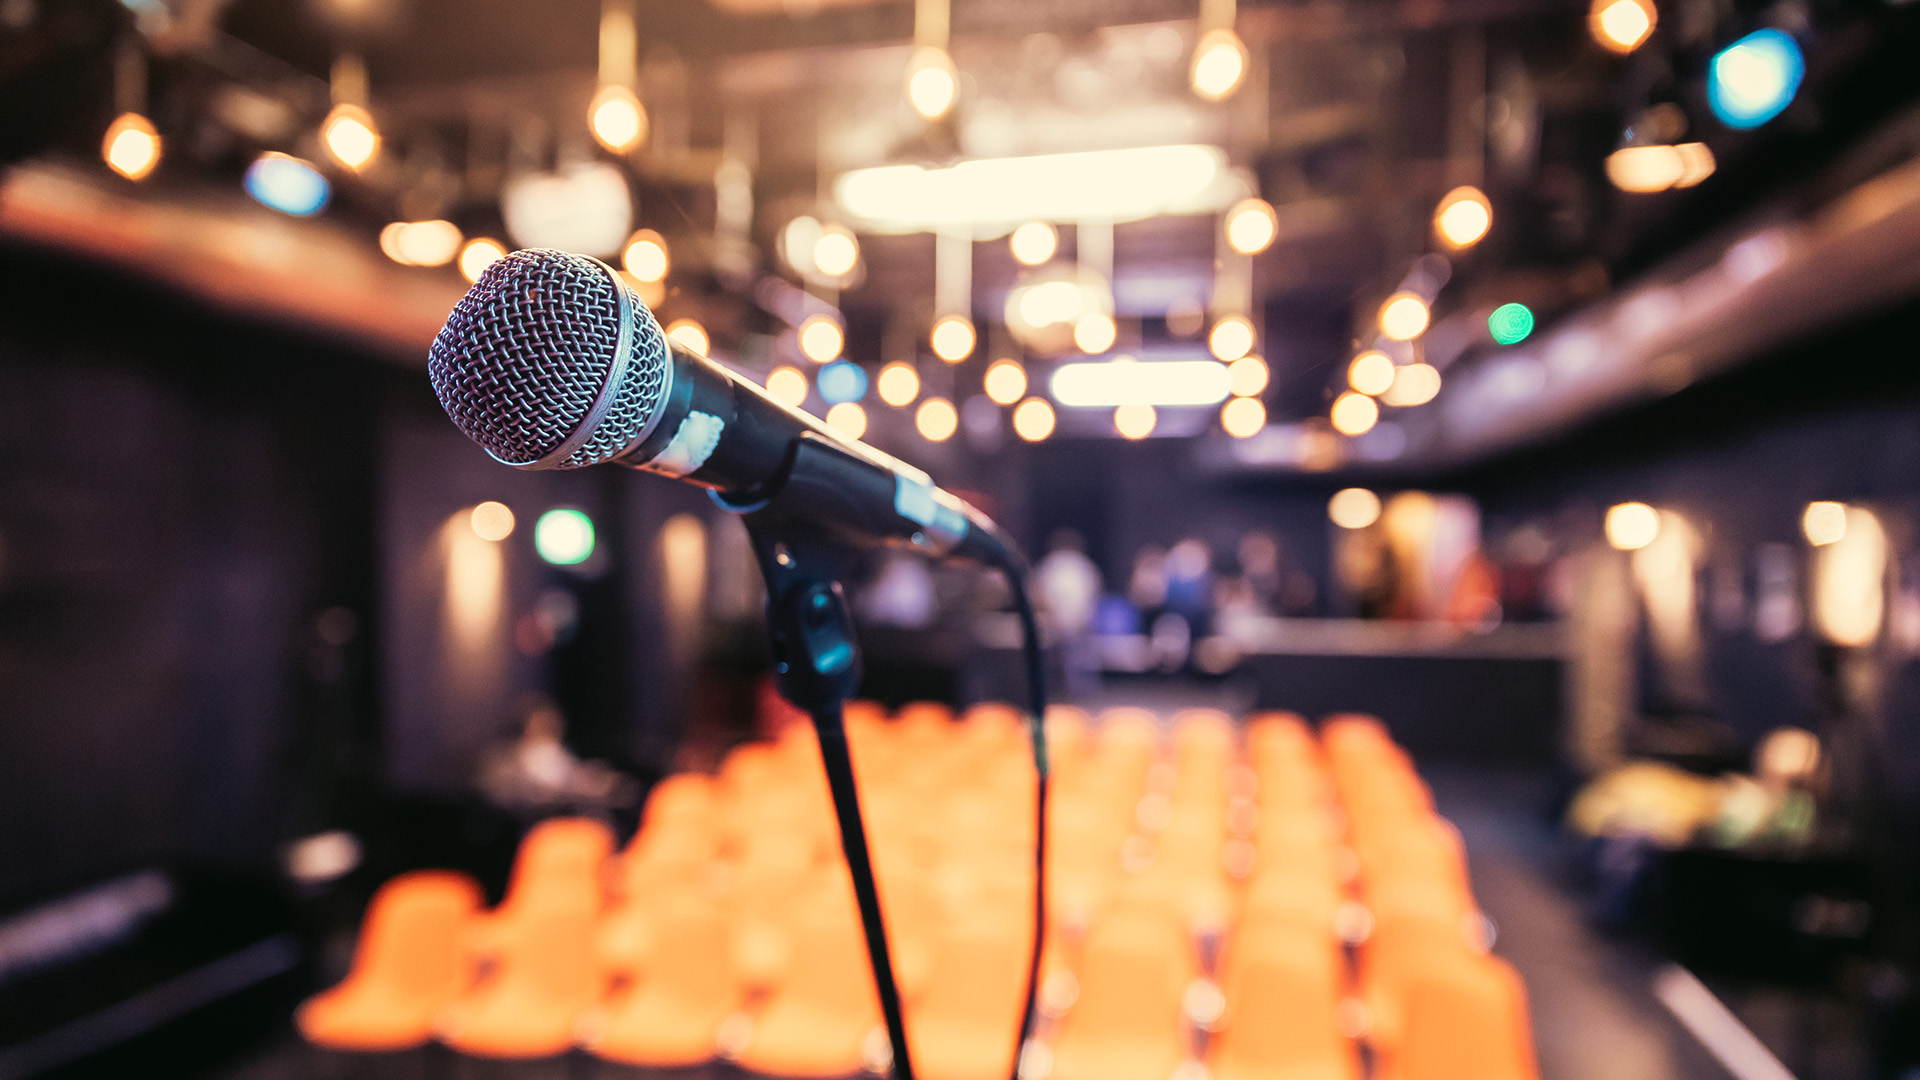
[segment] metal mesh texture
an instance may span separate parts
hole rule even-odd
[[[527,464],[553,452],[585,420],[611,369],[620,327],[614,281],[592,260],[560,252],[536,249],[513,253],[495,262],[454,309],[429,351],[429,376],[442,406],[459,429],[502,461]],[[632,350],[625,376],[606,415],[587,440],[559,464],[571,468],[602,462],[625,448],[644,427],[663,397],[668,371],[667,346],[636,297]]]

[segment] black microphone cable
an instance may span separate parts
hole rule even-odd
[[[1050,765],[1045,724],[1047,704],[1044,660],[1036,617],[1029,593],[1026,568],[1011,550],[997,563],[1012,592],[1014,608],[1023,627],[1023,648],[1028,694],[1029,732],[1036,775],[1036,827],[1034,853],[1034,892],[1033,896],[1034,936],[1011,1080],[1019,1080],[1021,1064],[1035,1023],[1040,974],[1047,928],[1046,915],[1047,817]]]

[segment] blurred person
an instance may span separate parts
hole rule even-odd
[[[1211,631],[1212,599],[1212,554],[1203,540],[1190,537],[1177,542],[1169,551],[1166,560],[1166,608],[1184,618],[1195,637],[1203,636]]]
[[[1143,627],[1151,616],[1167,603],[1168,586],[1166,552],[1157,545],[1145,545],[1136,552],[1128,586],[1128,597],[1140,616]]]
[[[934,621],[938,608],[932,572],[924,558],[902,553],[887,553],[880,570],[859,594],[856,605],[863,618],[876,625],[915,629],[925,628]]]
[[[1065,685],[1071,698],[1082,699],[1099,688],[1099,661],[1093,638],[1095,617],[1105,584],[1097,566],[1085,552],[1084,538],[1075,530],[1062,528],[1050,535],[1049,552],[1034,568],[1033,583],[1043,615],[1059,639]]]
[[[528,704],[519,737],[483,750],[476,784],[491,802],[510,810],[538,813],[560,809],[584,810],[631,806],[639,792],[634,780],[603,762],[582,760],[564,744],[565,719],[553,701],[540,696]]]

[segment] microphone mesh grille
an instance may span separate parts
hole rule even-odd
[[[585,421],[612,368],[619,335],[619,312],[613,279],[593,260],[557,251],[530,249],[497,260],[457,305],[433,343],[429,357],[429,376],[442,406],[460,430],[503,462],[522,464],[538,460],[560,446]],[[631,445],[660,405],[668,374],[668,347],[644,305],[632,296],[634,324],[626,373],[607,412],[585,442],[560,462],[560,468],[575,468],[607,460]]]

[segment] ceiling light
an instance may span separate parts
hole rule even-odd
[[[1077,407],[1109,407],[1125,405],[1208,406],[1220,403],[1231,395],[1232,378],[1226,365],[1207,360],[1141,362],[1128,356],[1111,360],[1070,363],[1057,368],[1049,380],[1050,395],[1062,405]]]
[[[1330,411],[1331,422],[1336,431],[1349,436],[1361,435],[1372,429],[1378,421],[1379,408],[1373,398],[1360,393],[1350,391],[1341,394],[1335,401]]]
[[[1196,94],[1209,101],[1219,101],[1231,95],[1243,81],[1248,67],[1249,54],[1241,39],[1230,29],[1221,28],[1210,31],[1202,36],[1194,51],[1190,72],[1191,84]]]
[[[704,327],[696,320],[689,318],[683,318],[669,323],[665,329],[668,338],[689,350],[702,356],[708,355],[710,350],[710,339]]]
[[[1804,57],[1793,37],[1777,29],[1762,29],[1740,39],[1714,57],[1709,68],[1708,101],[1713,112],[1725,125],[1742,130],[1757,127],[1778,115],[1793,100],[1804,75]]]
[[[958,430],[959,417],[953,405],[944,398],[927,398],[915,413],[915,426],[921,436],[932,442],[944,442]]]
[[[486,269],[507,254],[504,245],[491,238],[482,237],[471,240],[462,248],[459,258],[459,266],[463,275],[470,283],[477,282]]]
[[[879,374],[877,386],[879,395],[886,404],[897,407],[903,407],[916,399],[920,388],[920,380],[913,365],[901,360],[884,365]]]
[[[865,371],[859,365],[842,360],[828,364],[820,370],[817,380],[817,387],[822,400],[831,405],[863,399],[868,389],[868,378]]]
[[[1230,363],[1228,367],[1231,393],[1236,396],[1251,397],[1260,394],[1266,387],[1270,379],[1270,372],[1267,364],[1258,356],[1246,355]]]
[[[1231,315],[1219,319],[1214,325],[1209,335],[1209,348],[1213,355],[1222,361],[1230,362],[1248,354],[1255,343],[1254,329],[1250,320],[1241,315]]]
[[[804,319],[798,328],[797,337],[801,353],[814,363],[825,363],[839,356],[844,348],[844,332],[836,319],[824,313],[817,313]]]
[[[831,406],[825,417],[826,423],[836,432],[850,439],[859,439],[864,436],[868,422],[865,410],[855,402],[844,402]]]
[[[1228,401],[1223,407],[1221,413],[1222,429],[1235,438],[1248,438],[1260,432],[1266,424],[1266,409],[1258,399],[1249,397],[1237,397]]]
[[[858,264],[860,252],[858,242],[851,230],[837,224],[829,224],[820,227],[820,232],[812,247],[812,258],[813,268],[830,278],[841,278],[851,274]]]
[[[1442,381],[1438,369],[1426,363],[1416,363],[1395,368],[1392,384],[1381,394],[1381,400],[1386,404],[1398,407],[1409,407],[1421,405],[1430,401],[1438,394]]]
[[[297,217],[311,216],[324,208],[330,197],[330,186],[324,177],[310,164],[300,159],[276,152],[265,152],[248,167],[243,184],[248,194],[267,207]]]
[[[159,162],[162,151],[162,141],[152,123],[140,113],[128,112],[117,117],[108,128],[102,140],[102,157],[112,170],[125,178],[138,181],[149,175]]]
[[[834,183],[835,199],[848,215],[873,231],[897,233],[1014,225],[1034,221],[1078,220],[1131,221],[1168,213],[1197,213],[1219,210],[1231,201],[1227,160],[1221,148],[1208,145],[1175,145],[965,161],[948,167],[896,165],[858,169],[844,174]]]
[[[1015,408],[1012,418],[1014,430],[1025,441],[1036,442],[1046,439],[1054,430],[1056,423],[1055,412],[1048,402],[1039,398],[1029,398]]]
[[[1445,244],[1456,250],[1471,246],[1483,238],[1490,229],[1492,218],[1491,204],[1486,195],[1476,187],[1462,186],[1448,193],[1437,205],[1434,216],[1434,230]]]
[[[381,138],[371,116],[364,108],[349,104],[341,104],[334,107],[322,122],[321,139],[328,152],[343,165],[357,171],[366,165],[378,152],[381,142]]]
[[[1651,0],[1593,0],[1589,15],[1589,29],[1596,41],[1612,51],[1623,54],[1633,51],[1649,37],[1657,21],[1657,11]]]
[[[1001,359],[990,365],[984,376],[984,390],[990,399],[999,405],[1011,405],[1026,394],[1028,382],[1026,373],[1022,365],[1014,359]]]
[[[1391,296],[1383,303],[1378,316],[1379,329],[1384,336],[1395,341],[1408,341],[1417,337],[1427,328],[1430,318],[1430,311],[1427,301],[1417,294],[1409,291],[1402,291]]]
[[[444,265],[453,260],[460,251],[464,239],[458,227],[444,219],[416,222],[394,222],[383,228],[379,240],[382,251],[392,260],[403,265],[431,267]]]
[[[1811,546],[1820,547],[1839,542],[1845,538],[1847,530],[1847,508],[1843,503],[1828,501],[1816,501],[1808,504],[1802,516],[1802,531]]]
[[[1100,312],[1094,312],[1081,316],[1075,323],[1073,338],[1076,346],[1083,353],[1094,354],[1104,353],[1113,346],[1117,336],[1117,327],[1112,317]]]
[[[805,400],[809,391],[808,377],[798,368],[783,365],[775,368],[768,374],[765,385],[769,395],[779,402],[798,408]]]
[[[1520,303],[1506,303],[1495,309],[1488,317],[1487,324],[1490,335],[1497,344],[1504,345],[1518,344],[1532,334],[1535,323],[1534,316],[1529,308]]]
[[[1369,350],[1357,355],[1350,365],[1348,375],[1349,386],[1355,391],[1372,396],[1376,396],[1386,392],[1395,381],[1396,367],[1390,358],[1378,350]]]
[[[1611,506],[1604,518],[1604,530],[1608,543],[1617,550],[1630,551],[1646,547],[1657,538],[1660,528],[1659,514],[1654,508],[1642,502],[1629,502]]]
[[[972,353],[977,339],[973,324],[970,319],[962,315],[952,314],[941,317],[932,327],[929,336],[931,346],[936,355],[948,363],[959,363]]]
[[[638,280],[650,284],[662,281],[669,273],[670,263],[667,245],[663,237],[656,230],[644,229],[633,234],[629,239],[622,253],[623,267]]]
[[[953,60],[943,49],[927,46],[916,50],[910,62],[906,78],[906,91],[909,102],[918,114],[930,120],[943,116],[951,109],[957,96],[958,84],[957,72]]]
[[[617,154],[627,153],[642,143],[648,134],[649,123],[646,111],[633,91],[622,85],[601,86],[589,108],[590,127],[597,141],[608,150]]]
[[[1230,209],[1226,218],[1226,236],[1230,247],[1238,253],[1252,256],[1264,251],[1273,243],[1278,231],[1278,220],[1274,208],[1263,199],[1253,197],[1242,200]]]
[[[500,204],[508,235],[518,248],[549,248],[597,257],[611,257],[622,250],[632,230],[633,197],[622,168],[605,161],[570,165],[552,173],[526,173],[511,178],[502,189]]]
[[[1015,259],[1024,265],[1037,266],[1052,258],[1058,248],[1058,232],[1051,224],[1039,221],[1031,221],[1021,225],[1012,232],[1009,239],[1010,250]]]
[[[1130,404],[1116,407],[1113,416],[1113,420],[1116,431],[1129,440],[1143,439],[1151,435],[1157,423],[1157,413],[1153,406],[1145,404]]]
[[[1378,520],[1381,512],[1381,502],[1377,495],[1369,489],[1355,487],[1339,490],[1328,501],[1328,516],[1334,524],[1344,529],[1355,530],[1368,527]]]

